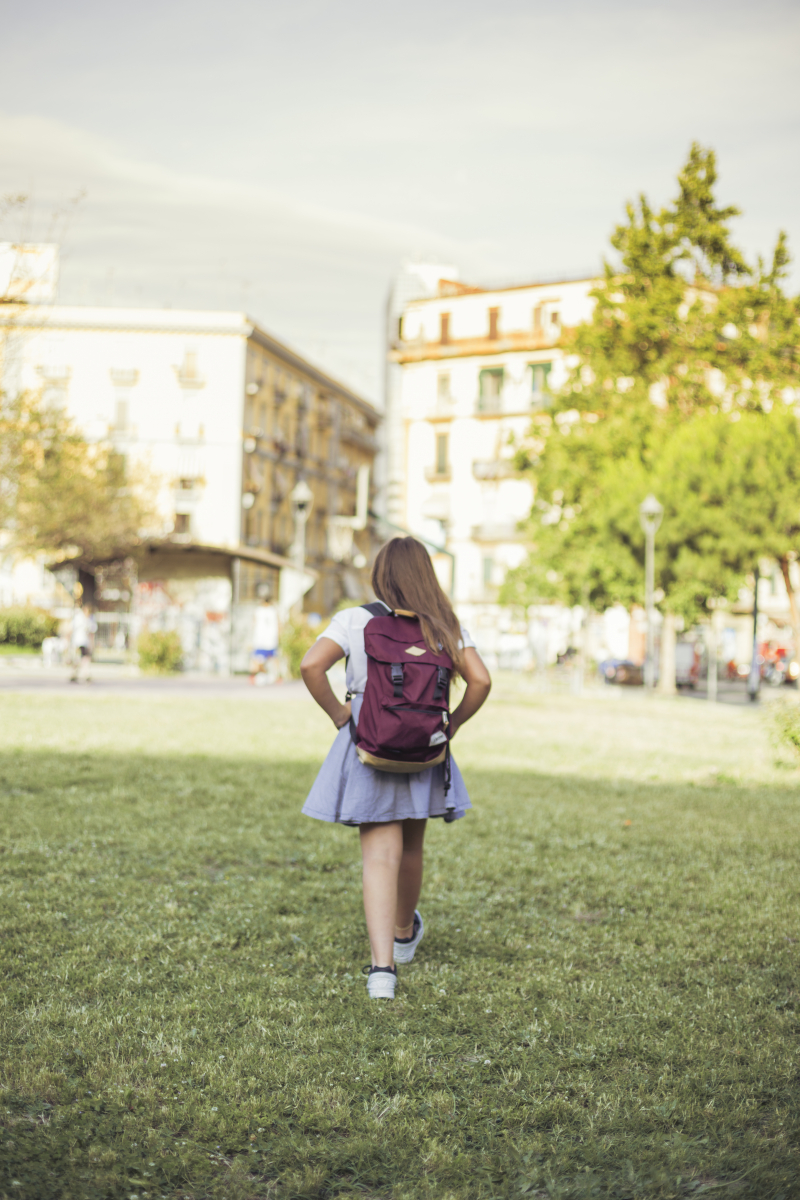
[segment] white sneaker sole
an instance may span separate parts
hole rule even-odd
[[[368,996],[373,999],[394,999],[397,979],[396,975],[381,972],[380,974],[368,977],[367,984]]]
[[[419,929],[417,934],[413,941],[406,943],[399,943],[395,939],[394,946],[394,959],[395,963],[404,964],[408,964],[412,962],[416,951],[424,935],[424,924],[421,915],[416,909],[414,914],[419,920]]]

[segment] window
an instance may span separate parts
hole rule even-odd
[[[491,340],[497,340],[499,335],[499,326],[500,308],[491,308],[488,310],[489,322],[489,327],[488,338]]]
[[[190,515],[186,513],[176,513],[174,521],[173,532],[176,534],[190,534]]]
[[[552,365],[551,361],[531,364],[531,385],[532,405],[537,406],[544,406],[549,398],[548,380]]]
[[[447,344],[450,340],[450,313],[440,313],[440,340],[441,344]]]
[[[482,567],[483,583],[485,587],[491,586],[492,582],[494,566],[494,560],[490,557],[484,557],[482,561]]]
[[[445,475],[449,473],[448,458],[448,433],[440,433],[436,435],[436,475]]]
[[[447,402],[450,398],[450,373],[440,373],[437,378],[437,399],[441,402]]]
[[[193,491],[195,484],[195,479],[192,477],[184,477],[179,479],[178,485],[180,490],[185,491]]]
[[[480,371],[479,376],[479,387],[478,410],[484,412],[499,412],[504,380],[504,368],[488,368]]]
[[[118,431],[124,431],[128,429],[129,413],[129,392],[127,390],[118,389],[116,395],[114,428]]]
[[[557,330],[560,326],[560,314],[557,310],[551,313],[550,323],[552,327]]]
[[[533,328],[535,334],[541,332],[542,326],[542,305],[537,305],[533,311]]]

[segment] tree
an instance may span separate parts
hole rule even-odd
[[[536,484],[536,501],[530,523],[535,549],[524,564],[509,574],[501,598],[525,604],[544,597],[602,608],[618,600],[627,605],[642,599],[644,543],[637,507],[648,491],[655,490],[666,509],[658,540],[657,579],[667,610],[694,620],[709,598],[735,594],[743,574],[761,554],[790,553],[792,504],[800,510],[800,497],[787,463],[778,454],[776,471],[759,470],[743,439],[758,430],[763,452],[773,454],[797,419],[787,407],[800,380],[800,306],[782,290],[789,258],[785,235],[779,235],[771,263],[749,267],[731,239],[729,223],[739,210],[715,203],[716,164],[713,152],[693,144],[672,204],[656,212],[642,195],[610,239],[619,261],[605,264],[591,321],[576,331],[568,348],[573,369],[550,414],[535,417],[530,439],[519,449],[517,464]],[[755,478],[765,491],[764,510],[781,519],[785,537],[768,539],[768,524],[752,501]]]
[[[21,553],[48,553],[57,558],[79,556],[87,560],[103,558],[135,545],[143,529],[153,523],[153,482],[144,470],[131,469],[122,455],[106,444],[88,444],[63,409],[46,405],[38,398],[25,393],[14,397],[0,397],[0,524],[11,547]]]

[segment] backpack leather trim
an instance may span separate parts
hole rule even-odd
[[[366,765],[378,770],[395,773],[416,773],[444,762],[449,747],[445,745],[439,754],[434,758],[425,762],[416,762],[389,760],[375,756],[357,746],[356,751],[361,762]]]

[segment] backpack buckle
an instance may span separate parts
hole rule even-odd
[[[441,700],[445,693],[448,683],[448,670],[442,666],[437,669],[437,682],[433,697],[433,702],[435,703]]]
[[[393,688],[394,698],[401,699],[403,692],[403,663],[392,663],[390,668],[391,672],[391,677]]]

